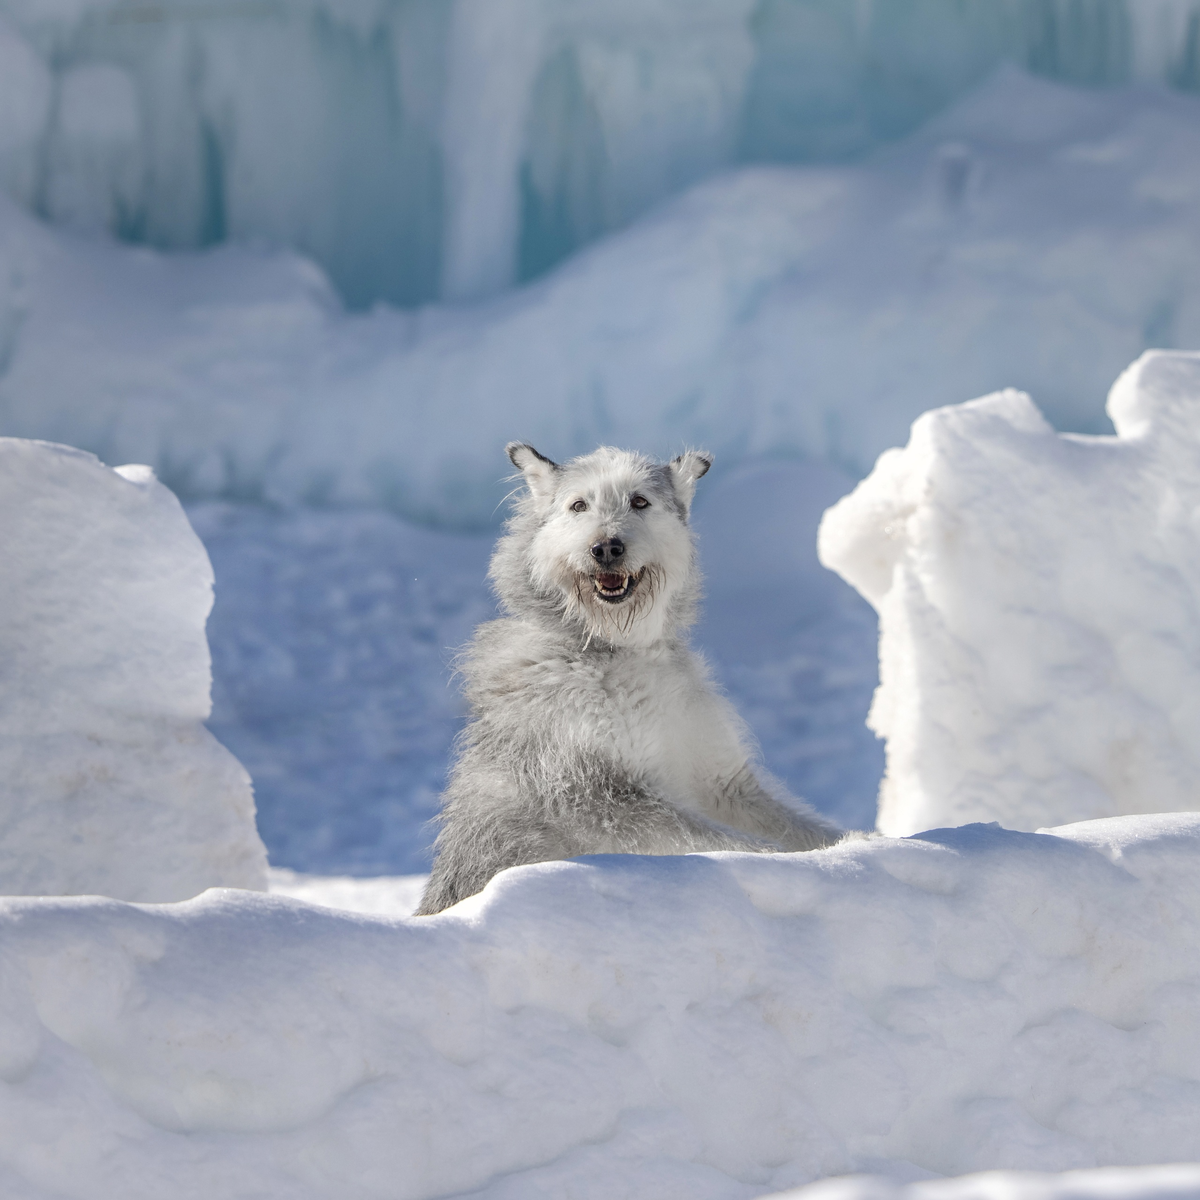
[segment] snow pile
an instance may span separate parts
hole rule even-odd
[[[821,559],[859,589],[879,610],[881,681],[869,723],[887,742],[887,773],[880,792],[879,829],[892,835],[993,817],[1015,829],[1124,813],[1192,810],[1200,803],[1200,355],[1151,352],[1121,375],[1108,398],[1115,438],[1055,434],[1026,394],[1010,391],[926,414],[914,424],[908,447],[883,454],[871,476],[827,513],[820,532]]]
[[[1196,0],[991,0],[986,5],[903,0],[639,0],[278,0],[270,4],[111,0],[0,0],[0,184],[29,208],[79,229],[107,228],[122,238],[185,249],[233,238],[266,238],[315,256],[354,305],[477,297],[525,279],[703,177],[737,162],[843,159],[907,132],[1008,60],[1049,78],[1091,85],[1148,81],[1197,89]]]
[[[213,885],[265,888],[265,853],[255,830],[250,780],[240,765],[201,724],[209,713],[209,656],[203,626],[212,601],[212,576],[207,557],[175,498],[144,466],[108,469],[90,455],[61,446],[0,438],[0,851],[0,892],[11,894],[101,894],[144,901],[181,900]]]
[[[1147,346],[1200,346],[1200,98],[1156,91],[1080,91],[1006,72],[903,143],[852,167],[746,169],[708,182],[588,250],[539,282],[482,305],[346,315],[316,267],[292,255],[232,249],[176,257],[69,238],[0,203],[0,430],[79,445],[110,461],[148,461],[179,495],[381,505],[424,523],[489,526],[505,490],[502,445],[517,436],[560,458],[611,441],[668,456],[690,441],[713,451],[722,467],[751,454],[806,456],[860,475],[928,407],[1013,384],[1040,396],[1058,426],[1097,433],[1106,427],[1097,399],[1117,372]]]
[[[907,1175],[1004,1167],[1043,1170],[1188,1159],[1200,1155],[1200,817],[1120,818],[1031,835],[978,825],[903,841],[874,840],[798,856],[615,857],[531,866],[502,873],[485,893],[438,917],[405,921],[342,914],[275,897],[218,890],[180,905],[140,907],[92,899],[7,900],[0,907],[6,965],[0,1016],[0,1174],[8,1193],[24,1197],[209,1198],[216,1195],[425,1198],[469,1193],[485,1200],[638,1197],[739,1200],[856,1168]]]

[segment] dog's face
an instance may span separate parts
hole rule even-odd
[[[525,443],[513,443],[506,449],[524,476],[539,521],[528,550],[527,569],[536,592],[561,596],[564,615],[578,617],[590,635],[615,644],[646,645],[663,636],[676,610],[675,600],[695,586],[693,545],[687,519],[695,483],[711,466],[711,456],[693,450],[666,464],[657,464],[641,455],[606,447],[562,465],[551,462]]]

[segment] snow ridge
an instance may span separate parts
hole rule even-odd
[[[847,1170],[884,1170],[899,1178],[1000,1167],[1048,1170],[1195,1159],[1200,1152],[1200,816],[1126,817],[1029,834],[976,825],[895,841],[878,838],[802,855],[621,856],[523,867],[500,874],[483,894],[435,918],[398,920],[338,913],[278,897],[219,890],[177,905],[135,906],[99,899],[11,899],[1,902],[0,1173],[22,1197],[202,1200],[230,1194],[411,1200],[466,1194],[489,1200],[611,1200],[612,1196],[740,1200]]]

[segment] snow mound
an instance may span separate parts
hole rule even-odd
[[[0,196],[0,432],[78,444],[108,461],[146,461],[181,496],[383,506],[424,524],[491,526],[506,489],[502,445],[519,437],[560,458],[611,442],[670,457],[689,442],[715,452],[720,469],[752,455],[808,457],[859,475],[927,408],[1010,385],[1038,394],[1058,427],[1096,433],[1107,429],[1098,399],[1119,370],[1147,347],[1200,345],[1200,97],[1148,90],[1080,91],[1005,71],[908,139],[849,167],[750,167],[708,180],[578,255],[538,282],[480,304],[346,314],[321,271],[297,255],[234,247],[174,256],[75,238],[37,223]],[[79,85],[85,110],[92,90],[117,87],[111,77],[92,73]]]
[[[8,899],[0,907],[6,966],[0,981],[0,1176],[22,1197],[210,1200],[213,1195],[427,1198],[467,1194],[488,1200],[611,1200],[612,1196],[738,1200],[852,1170],[959,1173],[994,1168],[1050,1170],[1195,1159],[1200,1137],[1200,815],[1118,818],[1031,835],[978,825],[901,840],[868,839],[809,854],[598,858],[517,868],[499,875],[484,893],[437,917],[405,920],[354,916],[258,893],[215,891],[179,905],[135,906],[98,899]]]
[[[927,413],[914,424],[907,448],[882,454],[872,474],[825,515],[818,540],[822,560],[852,583],[879,610],[881,680],[869,725],[887,740],[887,772],[880,791],[879,829],[893,835],[988,818],[1018,829],[1125,813],[1181,811],[1200,808],[1200,525],[1200,355],[1150,351],[1118,378],[1107,401],[1116,437],[1059,435],[1048,425],[1026,394],[1010,391]]]
[[[133,900],[176,900],[214,885],[265,888],[265,853],[256,832],[249,776],[201,724],[209,714],[210,662],[203,626],[212,602],[212,574],[206,554],[174,496],[142,465],[110,470],[90,455],[63,446],[0,438],[0,677],[0,892],[11,894],[100,894]]]

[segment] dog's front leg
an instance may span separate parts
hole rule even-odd
[[[717,820],[732,827],[765,838],[787,851],[808,851],[833,844],[843,836],[843,832],[800,801],[794,801],[795,807],[788,806],[771,795],[764,787],[748,763],[731,777],[716,781],[710,801],[711,812]]]

